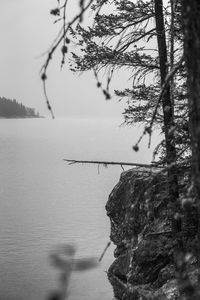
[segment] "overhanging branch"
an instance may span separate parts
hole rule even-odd
[[[136,167],[153,168],[162,168],[162,167],[157,165],[153,163],[154,164],[144,164],[138,163],[120,162],[102,161],[84,160],[65,159],[63,159],[63,160],[67,162],[68,162],[69,165],[76,164],[95,164],[102,165],[107,167],[109,165],[118,165],[122,167],[123,166],[132,166]]]

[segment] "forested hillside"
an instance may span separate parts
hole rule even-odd
[[[0,97],[0,117],[7,118],[31,118],[40,117],[39,114],[40,113],[36,113],[34,108],[30,108],[25,106],[21,103],[18,103],[15,99],[13,100],[8,99],[4,97]]]

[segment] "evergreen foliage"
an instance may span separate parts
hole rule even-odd
[[[163,83],[167,73],[178,63],[183,54],[183,39],[181,17],[181,10],[180,1],[177,0],[173,8],[174,12],[172,21],[172,9],[170,1],[166,1],[163,8],[164,18],[164,30],[167,55],[167,65],[163,80],[161,79],[160,70],[160,56],[156,37],[160,35],[155,24],[155,12],[154,5],[155,1],[150,1],[113,1],[112,3],[105,1],[105,9],[98,10],[99,1],[94,1],[93,5],[94,19],[94,25],[88,27],[78,24],[75,30],[71,30],[71,34],[74,39],[74,42],[78,45],[77,50],[72,52],[72,58],[70,64],[72,71],[81,72],[93,70],[98,81],[97,86],[101,88],[106,96],[110,94],[110,83],[116,72],[119,78],[126,75],[129,86],[122,90],[115,88],[115,95],[121,100],[125,101],[126,105],[123,115],[126,124],[143,123],[148,127],[153,117],[152,127],[160,128],[161,132],[165,132],[166,128],[163,124],[167,110],[172,109],[173,119],[169,125],[168,131],[173,135],[173,139],[177,150],[177,155],[180,159],[189,154],[188,117],[186,81],[185,68],[182,66],[178,69],[169,86],[171,95],[169,100],[173,103],[162,108],[162,100],[158,106],[157,113],[153,113],[158,100],[160,92],[160,87]],[[161,151],[163,163],[165,163],[165,147],[161,147]],[[122,73],[118,72],[120,69]]]

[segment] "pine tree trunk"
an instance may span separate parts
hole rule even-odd
[[[189,116],[191,140],[192,158],[192,176],[196,194],[196,201],[198,212],[198,220],[200,220],[200,2],[199,0],[182,0],[183,17],[184,37],[184,52],[186,65],[188,73],[188,81],[189,103]],[[198,223],[198,253],[199,271],[200,269],[200,221]],[[199,280],[200,283],[200,277]]]
[[[176,151],[174,137],[174,133],[170,130],[174,124],[174,115],[173,111],[174,109],[170,92],[170,85],[168,85],[163,96],[162,103],[163,114],[164,120],[164,128],[166,151],[166,160],[168,166],[176,162]],[[160,68],[161,84],[162,87],[164,83],[168,72],[168,66],[167,51],[165,31],[164,23],[163,10],[163,0],[155,0],[155,16],[157,36],[158,49],[159,57]],[[178,210],[178,180],[177,176],[176,167],[174,166],[169,168],[168,175],[168,187],[171,209],[174,215]],[[175,232],[180,231],[180,227],[173,217],[172,219],[172,228]]]

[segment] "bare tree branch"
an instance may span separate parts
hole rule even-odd
[[[111,241],[109,241],[106,246],[99,259],[99,262],[101,262],[107,250],[110,246],[111,245]]]
[[[74,24],[78,21],[82,22],[81,21],[86,10],[90,7],[94,0],[90,0],[86,6],[80,5],[81,9],[80,13],[75,16],[70,22],[66,23],[66,9],[68,0],[65,0],[63,7],[61,7],[63,10],[63,17],[60,19],[63,19],[63,25],[55,40],[50,48],[47,53],[47,57],[46,60],[41,69],[41,78],[43,82],[43,88],[47,106],[50,112],[51,112],[52,118],[54,118],[54,115],[47,95],[46,88],[47,70],[54,53],[57,49],[61,42],[65,40],[66,34],[68,31],[72,26]],[[65,53],[64,48],[62,49],[63,57],[61,64],[61,69],[64,62]]]
[[[157,166],[156,163],[150,164],[131,163],[127,162],[118,162],[102,161],[82,160],[66,159],[62,159],[67,162],[68,162],[69,165],[76,164],[95,164],[107,166],[110,165],[128,166],[142,167],[147,168],[162,168],[161,166]]]
[[[59,36],[57,40],[55,43],[51,48],[48,53],[48,56],[43,66],[42,67],[41,71],[46,75],[46,72],[51,59],[52,59],[52,56],[59,45],[63,40],[64,39],[67,32],[71,27],[77,21],[81,19],[84,13],[91,5],[93,1],[94,0],[90,0],[90,2],[83,8],[82,8],[81,12],[74,17],[67,25],[64,23],[65,25],[61,28],[62,34],[59,33],[60,37]],[[64,16],[64,22],[65,20],[65,14]],[[66,9],[66,5],[64,8]]]

